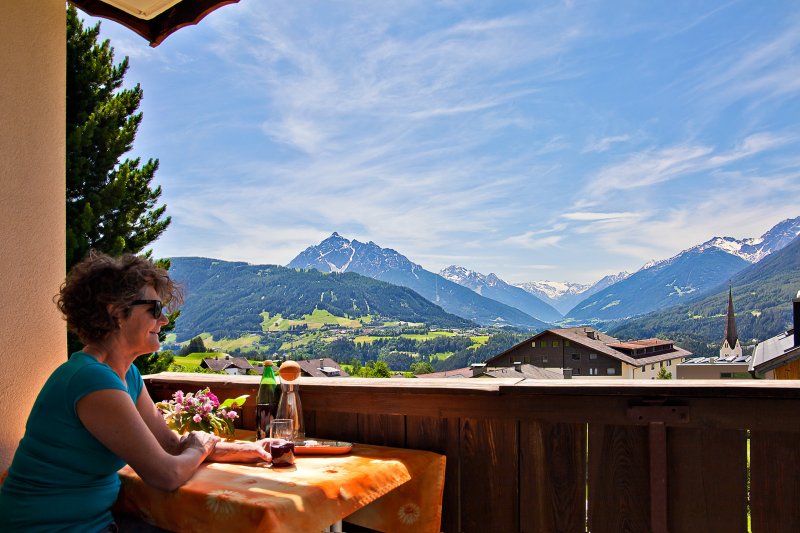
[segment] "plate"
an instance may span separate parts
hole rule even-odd
[[[349,442],[318,439],[307,439],[301,443],[295,443],[295,449],[294,453],[300,455],[339,455],[348,453],[352,450],[353,444]]]

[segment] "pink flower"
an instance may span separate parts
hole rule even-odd
[[[202,417],[198,414],[195,414],[192,419],[195,423],[199,423],[202,421]]]
[[[220,403],[217,396],[210,392],[209,392],[207,396],[212,403],[213,403],[215,407],[220,405]]]
[[[183,403],[184,395],[183,391],[179,390],[177,391],[176,391],[173,397],[174,397],[175,402],[179,403]]]
[[[232,410],[225,413],[225,416],[231,420],[238,418],[238,414],[234,411]]]

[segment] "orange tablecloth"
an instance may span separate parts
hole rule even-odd
[[[117,509],[137,515],[148,522],[169,530],[193,532],[233,531],[296,532],[319,532],[331,524],[346,517],[350,521],[379,531],[436,532],[440,531],[442,495],[444,483],[445,457],[431,452],[357,444],[349,454],[338,456],[296,456],[295,467],[273,469],[264,466],[222,463],[205,463],[195,474],[192,479],[176,491],[164,492],[146,485],[129,466],[119,471],[122,483]]]

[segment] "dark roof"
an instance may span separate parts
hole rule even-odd
[[[756,347],[750,365],[750,370],[754,370],[760,372],[767,372],[775,369],[797,359],[800,359],[800,345],[794,345],[794,330],[792,329],[759,343]]]
[[[473,375],[473,371],[471,367],[465,367],[441,372],[437,372],[425,374],[420,374],[414,377],[419,378],[471,378]]]
[[[238,2],[240,0],[185,0],[164,10],[160,10],[147,16],[140,18],[129,11],[99,0],[70,0],[71,3],[90,15],[110,19],[124,25],[149,41],[151,46],[156,46],[172,33],[185,26],[196,24],[205,16],[221,6]],[[157,5],[171,4],[169,2],[152,2]]]
[[[553,334],[574,343],[634,366],[639,367],[649,364],[672,359],[691,356],[692,353],[673,345],[673,350],[668,352],[650,356],[635,358],[613,348],[612,345],[619,345],[621,340],[589,327],[575,327],[571,328],[554,328],[545,330],[538,334],[523,341],[486,361],[487,366],[492,366],[493,362],[521,346],[537,340],[547,334]],[[668,344],[673,341],[657,340],[662,344]],[[653,339],[647,339],[643,342],[649,342]],[[635,343],[644,341],[627,341]],[[643,346],[635,346],[640,349]]]
[[[607,344],[609,347],[616,348],[632,349],[632,350],[650,347],[661,346],[665,346],[673,343],[673,341],[654,338],[649,338],[651,339],[633,340]]]
[[[350,377],[345,371],[341,369],[337,362],[329,358],[323,358],[321,359],[301,360],[295,361],[301,366],[302,375],[313,377]]]
[[[240,369],[249,370],[254,368],[245,358],[225,356],[220,358],[207,358],[203,359],[200,366],[203,367],[208,368],[216,372],[223,371],[232,367]]]
[[[517,377],[521,379],[564,379],[563,371],[560,369],[548,369],[542,368],[529,364],[522,364],[517,371],[516,366],[508,367],[500,367],[487,369],[484,375],[494,378],[510,378]]]

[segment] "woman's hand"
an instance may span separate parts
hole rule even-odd
[[[263,439],[255,442],[250,442],[232,441],[234,442],[222,441],[218,442],[214,451],[206,460],[214,462],[240,462],[244,463],[267,462],[271,462],[272,458],[267,450],[269,447],[269,439]]]
[[[192,431],[181,440],[181,449],[195,448],[201,451],[204,457],[208,458],[214,451],[216,447],[220,442],[220,438],[212,434],[201,431]]]

